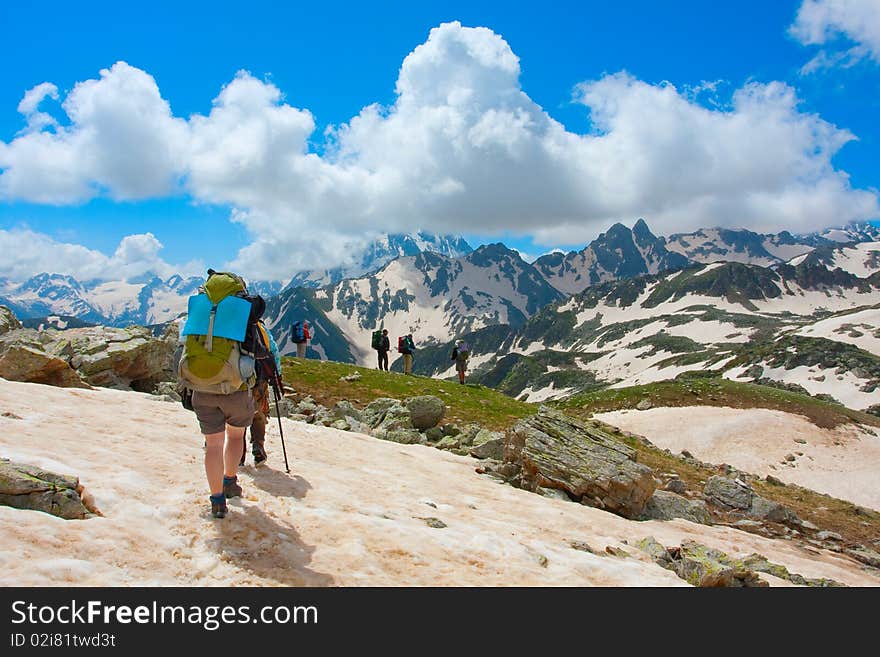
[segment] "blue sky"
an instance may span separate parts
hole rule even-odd
[[[809,230],[851,219],[877,218],[880,12],[871,0],[824,0],[718,3],[684,0],[672,2],[470,2],[301,5],[297,3],[3,3],[0,24],[7,26],[0,50],[4,62],[0,101],[0,278],[54,265],[76,275],[134,273],[143,268],[185,269],[223,262],[263,277],[283,277],[298,267],[328,265],[368,231],[414,228],[462,233],[474,244],[501,240],[528,253],[581,246],[616,220],[630,225],[641,215],[660,234],[710,225],[742,226],[757,230]]]

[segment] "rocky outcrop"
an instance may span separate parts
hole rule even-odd
[[[650,498],[641,517],[644,520],[671,520],[677,518],[688,520],[695,523],[709,525],[713,525],[712,516],[703,500],[692,500],[672,492],[657,490]]]
[[[15,463],[4,459],[0,461],[0,504],[19,509],[40,511],[66,519],[84,519],[94,515],[94,507],[86,497],[82,486],[76,477],[49,472],[31,465]]]
[[[92,385],[121,389],[132,389],[149,393],[161,382],[177,378],[172,368],[172,356],[177,344],[169,339],[155,339],[147,328],[134,326],[123,329],[97,326],[61,331],[46,331],[55,334],[54,339],[47,344],[47,352],[69,355],[68,360],[71,366],[77,370],[85,381]]]
[[[547,407],[541,407],[540,413],[519,422],[505,435],[504,462],[516,464],[520,470],[511,483],[535,492],[539,487],[563,489],[571,498],[585,504],[607,510],[627,518],[636,519],[641,515],[656,486],[653,470],[635,461],[635,451],[594,425],[567,416]]]
[[[0,331],[0,376],[10,380],[39,383],[67,387],[82,387],[97,386],[153,392],[160,383],[175,380],[173,356],[177,343],[176,328],[161,338],[155,338],[146,327],[113,328],[98,326],[63,330],[51,329],[40,331],[30,329],[16,328],[17,320],[8,311],[0,314],[0,323],[9,328]]]

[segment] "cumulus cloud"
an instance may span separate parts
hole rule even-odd
[[[535,243],[551,245],[587,240],[613,222],[643,216],[660,233],[717,225],[802,231],[879,215],[877,193],[852,188],[846,173],[835,168],[831,159],[854,135],[801,110],[794,89],[780,82],[750,83],[723,99],[718,81],[680,90],[670,84],[649,84],[623,72],[576,85],[575,98],[593,122],[588,134],[574,134],[550,116],[521,89],[519,60],[502,37],[489,30],[448,23],[432,29],[427,40],[403,59],[392,106],[368,105],[348,122],[326,129],[320,155],[310,147],[316,122],[309,110],[292,106],[276,86],[242,71],[220,91],[208,115],[175,118],[151,76],[121,62],[75,88],[62,103],[71,125],[29,132],[0,147],[0,197],[65,203],[102,194],[121,199],[166,194],[177,181],[196,201],[232,206],[231,220],[243,224],[253,237],[231,264],[253,278],[282,278],[298,268],[327,268],[342,261],[355,244],[374,232],[419,229],[496,236],[503,233],[533,235]]]
[[[25,228],[16,228],[9,230],[0,230],[0,253],[14,254],[14,257],[0,259],[0,278],[19,281],[41,272],[68,274],[81,281],[96,280],[128,280],[150,274],[165,278],[176,273],[187,275],[200,275],[205,268],[201,262],[195,261],[181,265],[172,265],[164,261],[159,254],[163,246],[152,233],[130,235],[123,238],[111,257],[97,250],[87,248],[81,245],[57,241],[48,235]]]
[[[804,75],[820,69],[838,66],[848,67],[865,58],[870,58],[880,64],[880,4],[875,0],[804,0],[789,31],[799,41],[805,45],[830,45],[830,50],[822,50],[800,70]]]
[[[101,70],[99,79],[79,82],[65,99],[62,106],[70,121],[69,126],[59,126],[52,120],[53,130],[30,130],[6,144],[0,142],[0,198],[29,200],[34,202],[60,205],[85,201],[101,194],[117,199],[132,200],[158,196],[172,192],[184,158],[188,132],[186,121],[172,116],[169,104],[162,98],[153,76],[119,61],[109,69]],[[27,116],[30,127],[35,127],[33,117],[37,104],[46,96],[58,92],[53,84],[44,83],[27,92],[18,109]],[[47,121],[38,127],[50,126]]]

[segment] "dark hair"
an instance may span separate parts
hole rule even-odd
[[[383,329],[382,331],[383,335],[388,333],[388,330],[387,329]]]

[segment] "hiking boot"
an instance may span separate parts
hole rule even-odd
[[[224,476],[223,479],[223,493],[226,499],[227,498],[241,497],[242,493],[242,489],[237,482],[237,476],[231,478]]]
[[[253,451],[254,463],[256,467],[261,467],[266,465],[267,455],[262,445],[253,445]]]
[[[225,495],[221,494],[216,496],[212,495],[210,496],[212,517],[220,519],[225,518],[228,511]]]

